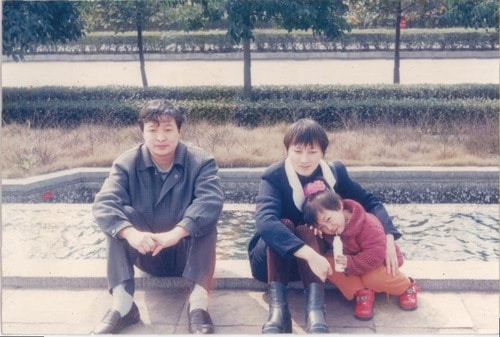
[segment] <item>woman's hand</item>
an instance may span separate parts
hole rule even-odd
[[[330,264],[326,258],[318,254],[316,254],[316,256],[309,260],[308,261],[309,266],[315,275],[323,282],[325,282],[328,276],[330,276],[333,272],[333,271]]]
[[[326,258],[315,251],[310,247],[305,245],[297,251],[294,255],[298,258],[306,260],[313,273],[324,283],[329,275],[330,276],[333,272],[330,264]]]
[[[311,225],[308,225],[309,229],[313,231],[314,235],[320,237],[318,238],[323,238],[323,232],[317,228]]]
[[[144,255],[149,253],[155,250],[157,245],[154,239],[154,234],[152,233],[139,231],[133,227],[129,226],[131,227],[126,227],[121,230],[118,234],[119,237],[124,239],[128,242],[131,247],[135,249],[140,253]]]
[[[399,274],[399,268],[394,239],[394,236],[391,234],[387,234],[386,237],[386,258],[385,258],[387,273],[392,275],[395,276]]]

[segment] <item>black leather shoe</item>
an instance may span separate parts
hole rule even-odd
[[[192,334],[214,334],[214,327],[213,323],[209,314],[206,310],[200,309],[195,309],[190,312],[188,307],[189,327],[189,332]]]
[[[122,318],[120,314],[117,310],[109,310],[102,319],[97,325],[91,333],[92,334],[112,334],[117,333],[124,328],[140,321],[140,314],[138,308],[134,302],[129,312]]]

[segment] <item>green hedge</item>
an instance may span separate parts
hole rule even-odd
[[[269,99],[273,100],[288,99],[312,101],[330,99],[353,100],[366,99],[371,97],[382,99],[481,99],[498,100],[500,96],[497,84],[463,84],[445,85],[441,84],[423,85],[402,85],[381,84],[377,85],[309,85],[287,86],[254,86],[252,93],[254,100]],[[8,87],[3,88],[3,103],[18,101],[71,100],[91,101],[98,100],[145,100],[159,97],[172,100],[236,100],[243,99],[242,87],[236,86],[203,86],[181,87],[150,87],[146,88],[127,86],[87,87],[72,87],[47,86],[43,87],[23,88]]]
[[[314,36],[309,32],[295,31],[291,33],[281,30],[255,30],[255,38],[250,47],[255,52],[319,52],[340,51],[344,52],[383,51],[394,51],[394,30],[386,29],[373,29],[371,30],[354,30],[335,40],[329,40],[321,36]],[[495,31],[456,29],[408,29],[401,32],[401,51],[422,51],[499,50],[499,33]],[[143,37],[144,49],[146,53],[174,54],[182,53],[220,53],[237,52],[242,50],[242,46],[233,44],[224,30],[213,30],[202,32],[146,32]],[[39,45],[26,54],[129,54],[138,52],[136,32],[129,32],[116,35],[110,32],[92,33],[76,42],[54,45]]]
[[[99,123],[113,125],[129,125],[135,123],[138,109],[140,108],[140,102],[136,101],[111,101],[103,99],[91,101],[83,100],[66,100],[53,99],[55,100],[15,101],[4,101],[2,115],[3,113],[3,123],[28,123],[33,127],[74,127],[84,123]]]
[[[233,123],[249,127],[280,122],[290,122],[303,117],[311,117],[330,129],[385,123],[408,125],[439,124],[443,125],[459,121],[478,123],[492,122],[498,124],[498,108],[499,92],[495,84],[465,84],[461,85],[415,85],[411,86],[389,85],[367,86],[305,86],[281,87],[277,86],[259,87],[254,88],[254,100],[246,101],[241,98],[241,87],[150,88],[144,89],[132,87],[88,88],[47,87],[37,88],[3,88],[3,123],[29,123],[34,127],[73,127],[82,123],[101,123],[113,125],[129,125],[135,123],[136,114],[145,101],[156,98],[163,98],[171,100],[185,111],[188,120],[193,121],[205,120],[214,123]]]
[[[350,101],[340,100],[327,100],[319,102],[295,101],[264,101],[241,105],[234,118],[238,125],[251,126],[276,123],[284,121],[291,122],[299,118],[309,117],[316,120],[328,129],[350,128],[362,125],[369,125],[386,124],[412,126],[433,125],[438,124],[442,126],[450,125],[457,121],[466,121],[473,123],[498,122],[498,103],[490,100],[459,100],[447,101],[431,99],[416,100],[412,99],[395,100],[389,99],[372,98],[363,100]]]

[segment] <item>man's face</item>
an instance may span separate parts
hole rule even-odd
[[[143,135],[145,144],[149,150],[153,159],[159,164],[168,163],[170,164],[173,159],[180,137],[180,131],[177,127],[175,120],[171,117],[162,117],[159,122],[148,122],[144,124],[144,128]]]
[[[287,156],[290,158],[293,169],[300,175],[305,176],[309,176],[315,171],[324,155],[321,149],[317,143],[314,143],[312,146],[303,144],[294,144],[290,146],[287,152]]]

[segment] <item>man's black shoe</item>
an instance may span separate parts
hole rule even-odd
[[[109,310],[102,319],[97,325],[91,333],[92,334],[112,334],[117,333],[124,328],[140,321],[140,314],[138,308],[134,302],[129,312],[122,318],[120,314],[117,310]]]
[[[192,334],[214,334],[214,326],[212,322],[211,318],[209,314],[206,310],[200,309],[195,309],[190,312],[188,307],[189,327],[189,332]]]

